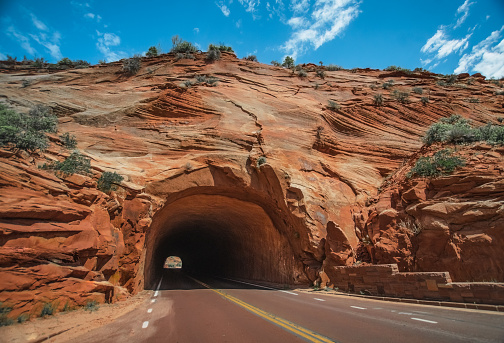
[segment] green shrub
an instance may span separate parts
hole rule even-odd
[[[279,67],[283,65],[279,62],[275,60],[274,60],[270,62],[272,63],[271,64],[274,66]]]
[[[298,76],[302,78],[306,77],[307,76],[307,72],[303,69],[300,69],[298,72]]]
[[[221,51],[216,46],[210,45],[206,56],[206,60],[208,61],[212,61],[212,62],[220,59],[221,55]]]
[[[423,105],[427,105],[425,104],[429,103],[429,98],[427,97],[421,97],[421,101]]]
[[[341,106],[337,103],[337,102],[330,100],[329,99],[327,107],[331,110],[334,111],[339,110]]]
[[[414,87],[413,90],[414,93],[419,94],[423,94],[423,89],[420,87]]]
[[[0,145],[6,145],[11,143],[21,150],[34,151],[38,149],[42,150],[46,149],[49,143],[46,134],[48,132],[56,132],[58,122],[57,117],[52,114],[47,107],[39,105],[34,107],[26,114],[20,114],[8,108],[4,105],[0,103]]]
[[[415,72],[424,72],[428,71],[423,68],[418,67],[413,70]]]
[[[401,103],[408,103],[409,101],[409,92],[405,91],[403,91],[395,90],[393,93],[394,98]]]
[[[288,56],[286,56],[282,64],[282,66],[286,68],[290,68],[294,67],[295,63],[294,59],[292,57]]]
[[[257,161],[257,166],[259,169],[259,167],[267,162],[267,160],[265,156],[262,156],[258,158]]]
[[[170,52],[175,53],[194,53],[198,50],[197,49],[192,43],[180,39],[178,35],[172,37],[172,44],[173,44],[172,48]]]
[[[452,74],[450,75],[446,75],[446,82],[448,85],[452,85],[453,84],[457,81],[458,77],[456,74]]]
[[[382,84],[382,88],[384,89],[388,89],[394,86],[394,82],[393,80],[389,80],[387,81]]]
[[[75,135],[74,135],[67,132],[62,135],[59,136],[64,146],[68,149],[75,149],[77,146],[77,141]]]
[[[211,44],[209,46],[209,50],[215,49],[220,51],[223,52],[234,52],[231,46],[226,46],[225,44],[221,43],[219,45],[215,45]]]
[[[457,167],[465,165],[465,161],[461,158],[457,156],[454,156],[452,151],[448,149],[444,149],[437,152],[431,157],[422,157],[418,159],[415,165],[407,175],[409,177],[415,176],[427,177],[431,177],[448,174],[454,171]]]
[[[325,79],[325,74],[324,70],[320,69],[319,68],[316,72],[316,76],[317,76],[322,79]]]
[[[41,317],[48,316],[49,316],[53,315],[54,311],[54,305],[50,303],[45,303],[41,311]]]
[[[134,56],[134,57],[126,59],[123,61],[122,70],[126,73],[133,75],[137,73],[140,70],[141,66],[141,60],[140,56]]]
[[[33,61],[32,66],[39,69],[46,68],[48,63],[43,59],[45,58],[37,58]]]
[[[59,61],[57,63],[58,65],[62,65],[66,66],[73,67],[73,63],[72,62],[68,57],[65,57],[63,58]]]
[[[384,101],[383,97],[381,93],[378,93],[374,95],[374,99],[373,100],[375,105],[378,106],[382,106],[384,102]]]
[[[410,74],[412,73],[410,69],[404,68],[400,68],[402,67],[392,65],[384,69],[386,71],[400,71],[404,72],[408,74]]]
[[[18,324],[19,323],[23,323],[27,321],[28,319],[29,321],[30,316],[28,314],[24,313],[20,315],[19,315],[17,319]]]
[[[15,322],[10,318],[8,318],[8,314],[12,311],[12,307],[7,306],[0,302],[0,327],[4,326],[8,326],[13,324]]]
[[[256,56],[257,55],[249,55],[243,58],[245,60],[256,62],[258,62],[258,60]]]
[[[98,189],[106,193],[110,192],[112,190],[117,190],[117,184],[121,182],[124,178],[122,176],[115,172],[103,172],[99,179],[98,178],[97,185]]]
[[[195,58],[195,56],[193,54],[189,53],[176,53],[175,57],[175,61],[177,61],[183,59],[189,59],[194,60]]]
[[[332,64],[329,64],[329,65],[325,67],[327,71],[338,71],[344,69],[341,66]]]
[[[63,162],[55,161],[48,164],[46,162],[42,167],[42,169],[50,170],[54,170],[58,174],[64,177],[77,173],[83,175],[87,175],[91,173],[91,168],[90,159],[86,157],[77,151],[73,151]]]
[[[157,47],[154,46],[150,46],[146,54],[147,57],[155,57],[159,55],[159,52]]]
[[[184,85],[187,89],[188,88],[192,87],[193,83],[191,80],[187,80],[183,82],[183,87]]]
[[[95,311],[97,311],[99,307],[98,304],[98,302],[94,300],[90,301],[87,301],[84,307],[84,310],[92,312]]]

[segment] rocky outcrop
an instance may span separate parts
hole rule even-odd
[[[48,74],[27,70],[2,70],[0,81],[4,101],[22,113],[35,103],[50,106],[59,117],[59,131],[76,134],[79,149],[92,160],[93,175],[61,178],[38,167],[48,159],[62,159],[68,154],[54,135],[48,152],[32,154],[7,150],[0,150],[0,302],[14,306],[13,317],[22,313],[38,315],[45,302],[61,308],[85,304],[88,300],[113,301],[151,286],[158,277],[164,249],[178,251],[186,268],[186,259],[231,275],[290,283],[309,283],[318,279],[321,271],[337,266],[350,266],[360,261],[372,263],[396,263],[401,271],[449,271],[454,281],[503,280],[502,261],[502,151],[497,148],[478,146],[464,152],[472,162],[452,176],[430,180],[406,179],[405,174],[420,154],[425,154],[420,139],[429,124],[456,112],[479,123],[494,122],[503,114],[502,97],[494,95],[495,86],[476,76],[470,85],[464,75],[457,82],[465,86],[439,86],[435,81],[443,76],[427,73],[397,74],[370,69],[326,71],[324,80],[316,75],[316,65],[307,65],[308,77],[300,78],[290,70],[237,59],[233,54],[223,52],[221,60],[209,64],[201,53],[193,60],[176,60],[172,54],[142,59],[142,68],[135,76],[122,73],[121,62]],[[103,171],[115,171],[126,177],[118,191],[107,194],[97,190],[96,180]],[[394,90],[411,90],[408,102],[400,103],[394,99]],[[196,76],[216,76],[218,84],[196,83]],[[383,106],[374,105],[375,94],[383,94]],[[382,83],[394,79],[393,88],[384,90]],[[466,101],[477,95],[479,103]],[[328,108],[329,99],[339,105]],[[186,80],[192,81],[192,87],[183,86]],[[194,249],[182,242],[192,242]],[[385,185],[383,179],[392,173]]]

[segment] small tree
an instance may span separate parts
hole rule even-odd
[[[146,54],[147,57],[155,57],[159,55],[159,52],[157,47],[153,46],[151,46],[148,50]]]
[[[288,56],[286,56],[282,64],[282,66],[286,68],[290,68],[294,67],[295,63],[294,59],[292,57]]]
[[[115,172],[103,172],[99,179],[98,178],[97,186],[98,184],[98,189],[106,193],[111,192],[109,191],[114,190],[118,189],[116,184],[121,182],[124,178],[122,176]]]
[[[140,70],[141,66],[141,61],[140,56],[134,56],[134,57],[124,60],[123,63],[122,67],[123,71],[127,73],[132,75],[137,73]]]

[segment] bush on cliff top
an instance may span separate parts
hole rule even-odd
[[[56,132],[58,122],[57,117],[52,114],[47,107],[38,105],[33,108],[26,114],[20,114],[4,105],[0,103],[0,143],[3,147],[8,144],[14,144],[16,148],[29,151],[34,151],[38,149],[43,150],[47,148],[49,144],[46,132]]]
[[[465,161],[461,158],[457,156],[453,155],[452,151],[448,149],[444,149],[437,152],[432,156],[423,157],[419,158],[415,165],[407,175],[407,177],[417,176],[424,177],[433,177],[441,175],[445,175],[452,172],[458,167],[465,165]]]
[[[425,144],[430,145],[437,142],[459,144],[469,143],[481,141],[485,141],[490,144],[503,145],[504,143],[504,126],[496,125],[489,123],[480,127],[472,127],[467,119],[464,118],[459,115],[452,115],[451,117],[443,118],[438,122],[430,126],[423,139]]]

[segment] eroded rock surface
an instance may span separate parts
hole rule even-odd
[[[405,175],[421,152],[421,138],[429,124],[456,113],[480,123],[495,122],[503,114],[503,97],[494,95],[496,86],[477,76],[470,86],[464,74],[457,82],[465,87],[436,85],[437,75],[429,73],[390,73],[378,70],[326,71],[324,80],[316,76],[316,65],[305,66],[309,76],[301,78],[287,69],[237,59],[234,55],[224,52],[220,61],[208,64],[201,53],[194,60],[177,60],[170,54],[143,59],[141,71],[132,77],[122,73],[120,62],[51,74],[30,71],[0,74],[0,85],[5,102],[22,112],[35,104],[49,105],[59,117],[59,131],[76,134],[79,149],[92,160],[93,175],[58,178],[53,173],[37,168],[47,159],[60,159],[68,154],[54,135],[49,151],[31,155],[4,150],[0,152],[0,301],[13,305],[13,317],[25,313],[38,316],[44,303],[50,302],[60,309],[85,304],[88,300],[115,301],[154,284],[164,255],[163,247],[177,250],[173,242],[187,242],[198,235],[215,247],[214,251],[197,239],[192,246],[178,253],[201,264],[203,257],[220,256],[207,262],[210,269],[219,264],[226,275],[288,283],[313,283],[325,267],[351,265],[357,262],[397,263],[401,271],[449,271],[454,281],[503,280],[503,165],[502,148],[483,147],[464,150],[471,163],[451,176],[432,180],[406,179]],[[118,191],[106,194],[96,189],[96,181],[102,171],[115,171],[126,177]],[[203,83],[187,88],[181,83],[195,79],[195,75],[210,75],[220,79],[216,87]],[[409,102],[401,103],[393,99],[393,90],[407,90],[421,86],[423,94],[411,93]],[[375,106],[373,96],[381,92],[385,100],[383,106]],[[421,226],[419,233],[401,224],[408,220]],[[393,78],[393,89],[382,89],[382,83]],[[337,102],[341,107],[332,111],[327,106],[329,100]],[[480,103],[467,102],[477,92]],[[381,188],[385,176],[395,175]],[[429,103],[423,104],[420,97],[429,96]],[[24,79],[31,81],[28,87],[21,86]]]

